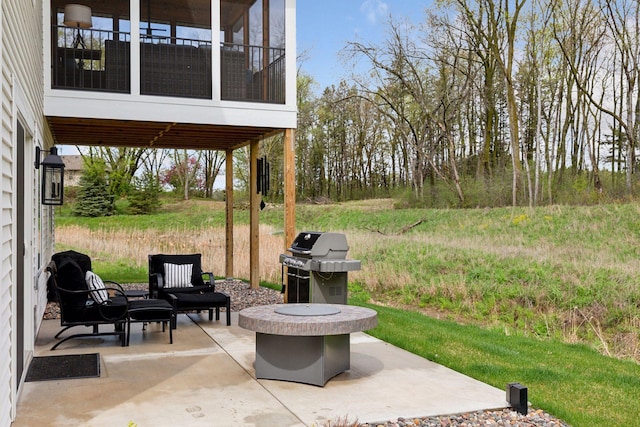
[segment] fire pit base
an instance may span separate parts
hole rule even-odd
[[[319,386],[324,386],[328,380],[350,368],[350,334],[322,336],[290,336],[256,333],[256,357],[255,364],[256,378],[297,382]]]
[[[288,305],[279,304],[275,305],[251,307],[243,310],[239,313],[239,326],[256,332],[256,357],[255,364],[256,378],[282,380],[324,386],[329,379],[350,368],[350,333],[374,328],[377,324],[377,314],[374,310],[356,306],[324,304],[310,304]],[[291,309],[294,314],[282,314],[282,310],[286,312]]]

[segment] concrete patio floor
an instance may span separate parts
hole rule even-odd
[[[507,407],[504,391],[475,380],[362,333],[351,334],[351,369],[331,379],[324,387],[270,380],[256,380],[253,365],[255,358],[255,333],[238,327],[238,313],[232,313],[232,326],[226,327],[223,320],[211,322],[199,314],[179,315],[173,344],[169,344],[168,332],[162,332],[161,326],[151,323],[144,332],[141,324],[133,324],[130,347],[121,347],[115,337],[88,338],[69,340],[53,352],[48,349],[57,341],[52,337],[60,330],[59,320],[45,320],[37,337],[35,356],[92,353],[99,352],[101,357],[101,376],[97,378],[74,379],[23,383],[13,427],[36,426],[84,426],[127,427],[131,421],[139,427],[174,426],[245,426],[268,427],[293,426],[323,426],[330,420],[345,419],[371,423],[413,417],[433,416]]]

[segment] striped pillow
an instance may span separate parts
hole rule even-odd
[[[178,264],[164,263],[164,271],[165,287],[172,288],[189,287],[193,286],[191,282],[192,276],[193,264]]]
[[[87,284],[88,289],[91,290],[90,294],[92,299],[99,304],[105,304],[109,298],[108,293],[102,280],[99,276],[91,271],[87,271],[85,276],[85,280]]]

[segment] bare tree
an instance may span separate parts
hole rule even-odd
[[[352,54],[363,57],[372,65],[371,75],[380,86],[372,88],[370,84],[360,83],[360,91],[363,97],[373,104],[395,124],[395,131],[399,133],[402,139],[410,143],[411,154],[410,159],[414,187],[418,198],[424,199],[424,180],[431,174],[437,175],[447,184],[453,186],[461,204],[464,204],[464,195],[460,186],[453,142],[447,120],[447,106],[434,99],[436,79],[428,72],[434,66],[426,51],[415,40],[410,33],[413,29],[411,25],[399,23],[389,20],[390,36],[383,47],[375,47],[356,42],[349,42],[347,50]],[[441,80],[445,87],[450,83]],[[439,115],[438,110],[444,113],[443,117]]]
[[[506,91],[507,107],[509,115],[509,123],[511,154],[513,174],[512,189],[512,204],[516,206],[518,189],[522,181],[522,164],[520,158],[520,123],[518,109],[518,102],[514,80],[515,51],[518,21],[526,0],[499,0],[497,4],[494,0],[478,0],[473,2],[466,0],[453,0],[470,28],[472,28],[475,35],[481,38],[488,52],[493,56],[504,79]],[[501,35],[505,36],[506,40],[502,39]]]
[[[111,195],[116,196],[120,196],[127,193],[133,177],[142,165],[143,162],[149,157],[150,152],[147,148],[111,147],[88,147],[81,151],[82,155],[87,155],[91,158],[99,158],[104,161],[109,175],[109,187]]]
[[[202,170],[204,177],[204,183],[205,197],[209,198],[212,197],[215,181],[220,172],[221,168],[225,162],[225,156],[223,152],[215,150],[205,150],[202,154],[202,160],[204,163]]]

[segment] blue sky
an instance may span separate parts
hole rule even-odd
[[[298,57],[302,52],[306,53],[297,65],[302,71],[312,76],[318,83],[318,90],[339,82],[340,78],[349,76],[350,71],[343,63],[338,54],[346,45],[348,41],[358,41],[366,44],[382,42],[386,37],[389,14],[395,19],[406,18],[416,24],[422,22],[425,8],[432,2],[428,0],[297,0],[297,45]]]

